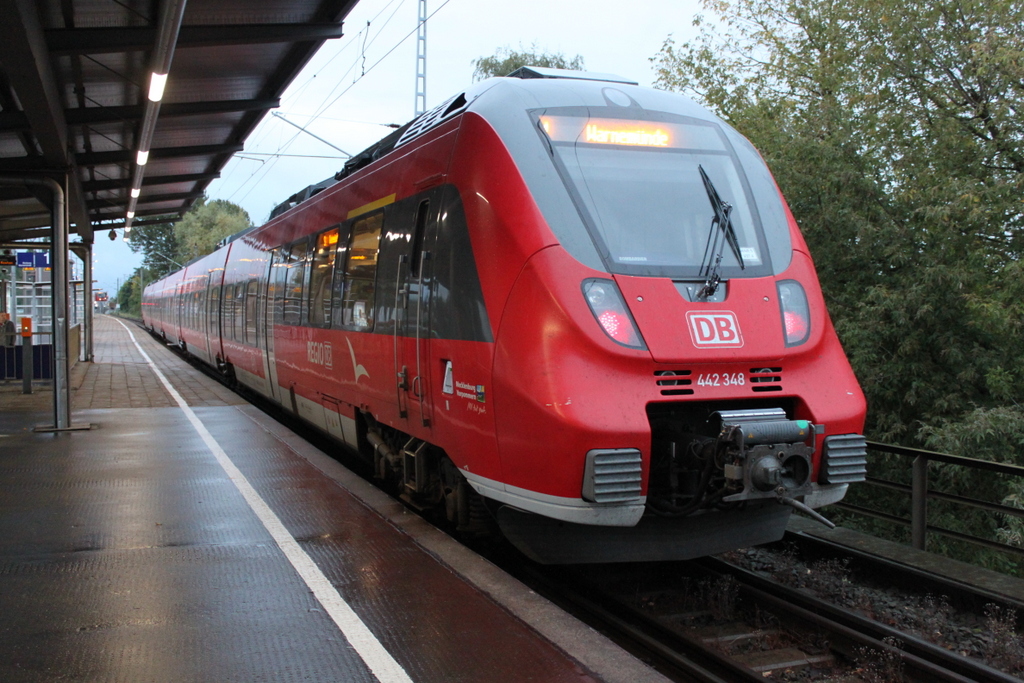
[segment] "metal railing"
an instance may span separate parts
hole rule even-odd
[[[52,332],[46,332],[34,331],[32,337],[30,366],[29,381],[39,379],[49,380],[53,378],[52,364],[53,360],[53,344],[49,339],[53,336]],[[0,380],[25,379],[24,346],[20,334],[15,339],[15,346],[0,346]],[[44,338],[48,338],[47,343],[40,343],[35,340]]]
[[[869,476],[865,484],[908,494],[911,498],[911,515],[909,519],[897,515],[844,502],[836,503],[836,507],[853,513],[870,517],[905,527],[910,526],[913,548],[925,550],[927,542],[927,535],[931,533],[1018,556],[1024,557],[1024,548],[928,524],[928,500],[940,501],[1018,518],[1024,519],[1024,510],[998,503],[960,496],[929,489],[929,463],[934,461],[1004,476],[1024,478],[1024,467],[911,448],[868,442],[868,451],[891,454],[912,459],[911,486]]]

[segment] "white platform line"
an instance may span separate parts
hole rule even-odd
[[[371,671],[381,683],[413,683],[407,673],[393,658],[340,595],[321,571],[290,534],[279,519],[232,461],[216,440],[140,345],[131,330],[121,320],[114,319],[125,328],[136,347],[183,412],[209,449],[303,580]]]

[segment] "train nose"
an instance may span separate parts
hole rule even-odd
[[[655,361],[661,363],[691,362],[706,357],[722,362],[777,358],[784,354],[784,345],[777,291],[771,279],[734,279],[724,285],[725,295],[706,302],[691,301],[686,292],[686,284],[667,279],[616,275],[615,280],[632,315]]]

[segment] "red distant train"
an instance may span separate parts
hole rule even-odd
[[[412,505],[441,508],[465,530],[492,519],[517,547],[539,561],[552,563],[684,559],[779,539],[794,507],[807,511],[837,501],[865,475],[864,398],[830,322],[807,247],[768,169],[752,146],[725,123],[685,97],[649,89],[611,75],[524,68],[509,77],[483,81],[411,122],[348,162],[335,177],[295,195],[264,225],[234,236],[222,248],[145,289],[144,320],[146,327],[372,459],[379,477],[392,480]]]

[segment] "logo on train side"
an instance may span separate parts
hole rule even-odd
[[[738,348],[743,346],[743,340],[738,321],[734,313],[729,311],[711,311],[699,312],[691,311],[686,314],[691,338],[695,347],[708,348]]]
[[[363,365],[358,363],[357,361],[355,352],[350,340],[346,338],[352,362],[355,381],[357,384],[361,376],[366,376],[369,380],[369,374]]]
[[[330,342],[325,342],[307,341],[307,355],[309,364],[321,365],[328,369],[333,368],[333,363],[332,348]]]

